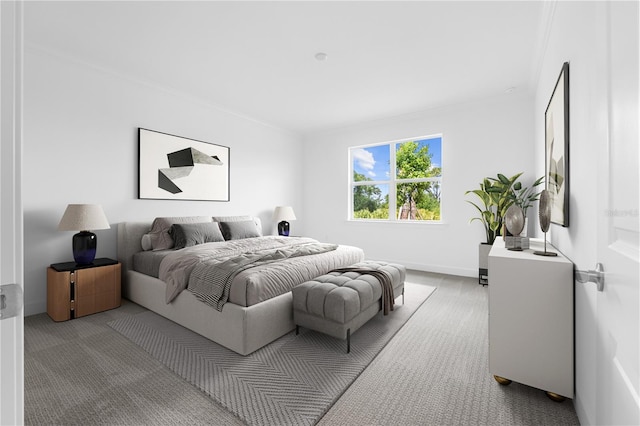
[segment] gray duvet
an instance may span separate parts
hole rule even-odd
[[[287,256],[267,262],[259,262],[247,267],[243,266],[240,272],[233,273],[225,300],[241,306],[250,306],[288,292],[295,286],[303,282],[324,274],[335,268],[344,267],[362,261],[365,255],[361,249],[349,246],[340,246],[329,250],[312,250],[306,255]],[[232,264],[235,257],[247,258],[247,253],[266,252],[289,252],[297,247],[317,245],[317,241],[312,238],[267,236],[263,237],[202,244],[170,252],[163,257],[160,263],[158,278],[166,283],[166,302],[170,303],[179,293],[187,288],[194,269],[198,266],[198,291],[202,291],[202,271],[205,264]]]
[[[292,259],[303,256],[311,256],[329,252],[337,249],[337,245],[317,243],[302,243],[282,248],[280,247],[245,253],[225,259],[216,259],[203,262],[194,267],[191,273],[187,289],[194,294],[196,298],[220,311],[228,299],[231,285],[235,276],[245,270],[264,265],[269,265],[278,262],[286,262]]]

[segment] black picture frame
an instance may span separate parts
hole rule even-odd
[[[570,185],[569,155],[570,137],[570,119],[569,108],[570,104],[569,83],[569,62],[565,62],[563,65],[545,112],[545,187],[549,193],[551,209],[551,222],[565,227],[569,227]]]
[[[139,158],[138,199],[186,200],[199,201],[229,201],[230,183],[230,148],[225,146],[178,136],[142,128],[138,128],[138,150]]]

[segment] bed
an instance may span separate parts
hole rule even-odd
[[[122,265],[122,293],[124,297],[242,355],[247,355],[275,340],[295,328],[293,321],[291,288],[296,285],[332,270],[362,261],[365,253],[359,248],[343,245],[329,247],[311,239],[271,236],[263,236],[259,218],[243,216],[222,217],[200,217],[158,218],[148,222],[123,222],[118,225],[117,256]],[[245,259],[255,255],[251,248],[281,247],[268,252],[280,254],[297,250],[298,241],[303,247],[313,247],[318,252],[282,258],[264,260],[264,256],[254,264],[244,265],[240,272],[233,272],[223,303],[217,306],[197,291],[197,285],[189,289],[185,280],[191,285],[208,276],[201,271],[219,270],[240,258]],[[184,236],[173,241],[165,241],[172,231],[199,226],[204,222],[212,222],[216,229],[220,228],[225,241],[202,241],[201,234],[182,248]],[[174,282],[175,276],[182,276],[183,282]],[[150,247],[149,240],[155,240],[154,248]],[[245,229],[247,224],[252,225],[250,230]]]

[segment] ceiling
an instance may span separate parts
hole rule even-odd
[[[538,1],[442,1],[307,2],[303,1],[273,2],[268,1],[124,2],[50,2],[25,2],[25,39],[27,46],[35,46],[121,74],[195,97],[224,110],[300,134],[420,111],[439,106],[477,100],[502,94],[506,91],[530,91],[535,82],[543,3]],[[327,53],[327,60],[321,61],[314,59],[317,52]]]

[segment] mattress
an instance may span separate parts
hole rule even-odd
[[[159,278],[159,270],[161,262],[169,253],[173,252],[173,250],[162,250],[158,251],[146,251],[135,253],[133,256],[133,270],[155,278]]]

